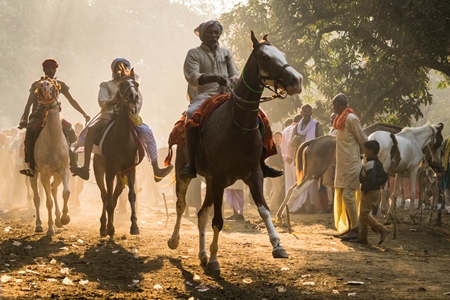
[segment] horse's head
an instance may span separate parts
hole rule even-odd
[[[430,166],[438,175],[442,175],[443,169],[444,169],[443,162],[443,158],[441,148],[440,150],[443,140],[442,131],[443,127],[443,123],[439,123],[439,124],[431,126],[433,132],[431,141],[423,150],[425,159]]]
[[[261,41],[257,40],[252,30],[251,32],[251,37],[253,44],[253,50],[252,54],[258,64],[260,72],[260,77],[265,85],[273,86],[277,93],[280,91],[282,93],[287,92],[288,95],[300,94],[302,90],[302,76],[293,68],[287,63],[284,53],[283,53],[270,43],[266,34]]]
[[[433,126],[434,138],[434,144],[433,146],[435,150],[439,148],[442,144],[443,140],[442,131],[444,126],[443,123],[436,124],[438,125]]]
[[[48,76],[43,76],[38,83],[37,88],[35,92],[38,96],[40,101],[46,106],[49,106],[53,104],[58,101],[57,100],[59,95],[60,85],[56,79],[49,78]]]
[[[121,78],[119,82],[119,86],[118,101],[123,104],[126,104],[131,111],[135,114],[137,106],[139,102],[139,94],[138,90],[139,84],[136,80],[134,72],[134,68],[130,70],[129,75],[125,75]]]

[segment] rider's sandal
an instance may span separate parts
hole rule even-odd
[[[34,177],[34,171],[32,169],[28,168],[27,169],[23,169],[19,171],[22,174],[30,177]]]

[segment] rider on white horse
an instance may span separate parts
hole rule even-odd
[[[20,173],[31,177],[34,176],[35,165],[34,158],[34,145],[40,128],[38,126],[41,121],[45,118],[46,113],[38,94],[36,92],[38,84],[40,80],[33,83],[29,91],[30,91],[29,97],[19,124],[19,128],[26,128],[25,145],[25,162],[28,163],[29,167],[20,171]],[[77,111],[81,113],[87,122],[91,119],[90,118],[81,107],[77,101],[73,98],[66,83],[60,80],[57,80],[60,87],[60,92],[66,97],[69,102]],[[45,60],[42,64],[45,75],[54,80],[54,78],[58,64],[56,60],[50,58]],[[76,140],[76,136],[70,124],[63,120],[63,131],[69,142],[73,142]],[[76,165],[76,155],[69,151],[71,165]],[[29,116],[31,105],[32,107],[32,112]]]

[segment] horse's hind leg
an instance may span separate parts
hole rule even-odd
[[[168,245],[170,249],[176,249],[179,244],[180,237],[179,233],[181,225],[181,219],[186,208],[186,192],[189,185],[191,179],[184,180],[180,179],[177,174],[176,187],[176,198],[177,196],[176,208],[177,216],[175,225],[171,236],[168,241]]]
[[[269,210],[263,195],[263,183],[261,179],[254,175],[244,182],[249,186],[251,194],[258,209],[260,215],[264,222],[268,232],[270,241],[273,247],[272,254],[274,258],[288,258],[288,255],[283,247],[280,242],[280,239],[276,231],[271,218]]]
[[[295,184],[289,188],[287,193],[283,201],[279,207],[277,213],[276,212],[277,218],[278,222],[282,222],[283,214],[285,211],[286,206],[293,192],[293,191],[297,185]]]
[[[128,198],[130,203],[131,211],[131,221],[130,234],[135,235],[139,234],[139,228],[137,224],[136,205],[136,194],[134,189],[135,175],[135,169],[134,169],[129,173],[128,178],[128,185],[129,189]]]
[[[38,172],[36,172],[34,176],[35,177],[30,178],[30,184],[32,188],[33,194],[34,205],[35,207],[36,221],[35,226],[36,224],[35,231],[36,232],[43,232],[42,224],[40,216],[40,199],[37,181]]]

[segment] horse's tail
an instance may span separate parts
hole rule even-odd
[[[296,164],[297,184],[298,184],[303,180],[304,176],[305,175],[304,170],[306,170],[306,161],[307,163],[306,156],[306,152],[307,148],[310,144],[310,141],[306,141],[300,145],[297,151],[296,158]]]
[[[390,136],[393,142],[393,146],[392,146],[390,151],[391,161],[391,165],[395,165],[394,166],[398,165],[401,159],[400,151],[398,147],[398,143],[395,135],[391,133]]]

